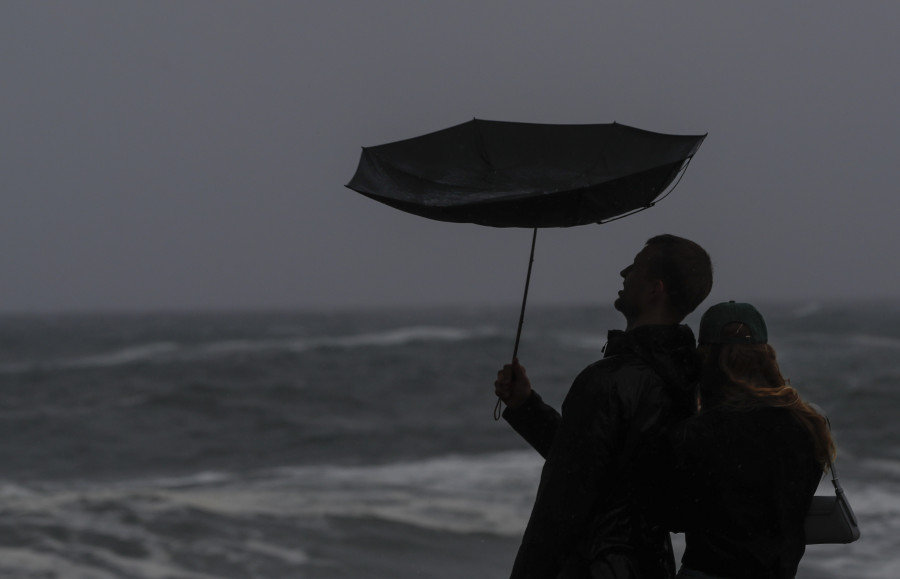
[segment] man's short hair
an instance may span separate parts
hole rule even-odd
[[[658,249],[650,262],[650,275],[663,281],[672,308],[683,318],[696,309],[708,295],[712,286],[712,264],[708,253],[696,243],[684,238],[669,234],[662,234],[649,239],[645,245]]]

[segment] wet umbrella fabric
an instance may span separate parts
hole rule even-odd
[[[533,227],[532,243],[513,356],[517,355],[531,275],[537,229],[600,223],[651,207],[682,172],[707,135],[672,135],[656,133],[618,124],[560,125],[474,120],[421,136],[363,149],[357,171],[347,186],[363,195],[403,211],[436,220],[499,227]],[[500,399],[493,414],[499,420]]]
[[[436,220],[499,227],[566,227],[599,222],[652,206],[698,149],[706,135],[687,136],[656,133],[618,124],[557,125],[474,120],[418,137],[363,149],[358,168],[348,187],[375,200],[404,211]]]

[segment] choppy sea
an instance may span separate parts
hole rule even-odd
[[[502,422],[493,421],[495,371],[511,357],[517,308],[448,308],[312,312],[31,315],[0,315],[0,577],[20,579],[433,578],[499,578],[507,576],[534,497],[542,461]],[[803,395],[828,411],[839,447],[838,472],[862,525],[862,539],[856,544],[811,546],[801,564],[800,579],[895,579],[900,573],[900,303],[852,304],[761,304],[784,372]],[[607,328],[622,327],[621,317],[609,307],[528,307],[519,356],[546,400],[559,405],[577,371],[600,356]]]

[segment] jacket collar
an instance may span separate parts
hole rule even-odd
[[[604,350],[604,357],[627,354],[656,353],[687,347],[694,348],[696,343],[692,330],[686,325],[644,325],[627,332],[620,330],[612,330],[608,331],[607,344]]]
[[[674,401],[686,414],[690,414],[696,404],[696,389],[700,373],[700,361],[693,332],[687,325],[652,325],[640,327],[628,332],[617,330],[609,331],[604,357],[630,355],[639,358],[655,372],[662,380]]]

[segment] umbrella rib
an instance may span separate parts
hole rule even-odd
[[[688,157],[682,166],[679,170],[679,174],[676,181],[670,186],[664,194],[657,199],[651,202],[647,205],[621,215],[597,222],[597,224],[604,224],[630,216],[643,211],[652,207],[666,198],[676,188],[686,171],[692,157]]]

